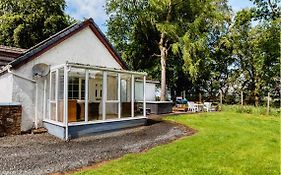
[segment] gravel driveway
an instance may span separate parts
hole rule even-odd
[[[31,135],[33,134],[14,136],[4,137],[0,138],[0,174],[7,175],[36,175],[67,171],[77,168],[94,164],[103,161],[120,157],[125,154],[140,152],[160,144],[166,143],[186,135],[190,135],[194,133],[194,130],[186,128],[182,126],[165,122],[156,122],[150,125],[119,131],[93,136],[83,137],[66,142],[56,138],[46,133],[45,134]]]

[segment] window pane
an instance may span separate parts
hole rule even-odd
[[[114,119],[118,118],[118,103],[106,103],[106,119]]]
[[[51,95],[51,99],[52,101],[55,100],[55,93],[56,89],[54,88],[56,88],[55,84],[56,80],[56,73],[55,72],[51,72],[51,76],[50,74],[51,78],[51,83],[50,81],[51,85],[51,93],[50,91]]]
[[[121,74],[121,106],[121,118],[131,117],[131,75],[123,74]]]
[[[135,76],[135,84],[134,88],[135,87],[134,92],[135,100],[134,115],[135,117],[139,116],[142,116],[143,114],[143,89],[144,91],[143,87],[144,83],[143,85],[143,76]]]
[[[135,77],[135,100],[138,101],[143,101],[143,78],[141,77]]]
[[[52,102],[50,104],[50,120],[54,120],[55,122],[56,118],[56,104]]]
[[[100,120],[102,119],[102,102],[101,104],[102,96],[102,87],[103,73],[104,72],[100,71],[89,70],[89,93],[88,98],[89,96],[88,103],[89,101],[88,108],[88,119],[89,121]]]
[[[60,70],[59,68],[58,83],[58,120],[59,122],[63,122],[64,120],[64,70],[62,67]]]
[[[108,72],[107,77],[107,100],[118,100],[118,82],[117,73],[112,73]]]
[[[50,104],[49,108],[50,106],[49,110],[50,108],[49,115],[50,115],[49,118],[50,120],[54,120],[55,122],[56,118],[56,105],[55,100],[56,84],[56,72],[51,72],[50,77],[51,75],[50,79],[51,77],[50,86],[51,87],[50,90],[51,90],[50,93],[51,97],[50,98],[50,102],[49,106]]]
[[[72,67],[69,73],[68,84],[68,118],[69,122],[71,122],[84,121],[85,119],[85,100],[84,102],[85,96],[85,69],[73,68]]]

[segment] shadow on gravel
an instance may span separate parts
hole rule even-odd
[[[164,121],[160,120],[148,119],[147,119],[146,125],[144,126],[150,126]]]

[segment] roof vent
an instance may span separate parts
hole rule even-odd
[[[43,63],[39,63],[39,64],[34,65],[32,69],[32,73],[33,77],[43,77],[47,76],[50,70],[49,66],[48,65]]]

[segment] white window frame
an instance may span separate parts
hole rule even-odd
[[[84,69],[85,71],[85,121],[70,123],[70,125],[77,125],[91,123],[99,123],[113,121],[124,120],[132,118],[137,118],[142,117],[146,118],[146,101],[145,97],[146,83],[146,73],[142,73],[126,71],[122,70],[98,67],[93,66],[81,65],[77,65],[74,63],[67,63],[65,64],[52,67],[50,71],[49,84],[50,89],[49,90],[49,106],[43,106],[48,107],[49,111],[49,115],[44,116],[44,121],[45,121],[67,127],[67,133],[68,131],[68,124],[69,126],[68,119],[68,88],[69,72],[71,67]],[[102,97],[101,101],[102,107],[102,120],[92,121],[88,121],[89,97],[89,70],[101,71],[103,75],[102,84]],[[122,103],[121,100],[121,74],[131,75],[131,117],[121,118],[122,113],[121,112]],[[135,116],[134,106],[135,100],[135,75],[139,75],[143,76],[143,116]],[[58,121],[58,103],[59,69],[64,67],[64,110],[63,108],[64,114],[64,119],[63,123]],[[117,98],[116,100],[107,100],[107,77],[109,72],[117,74],[118,83]],[[118,118],[114,119],[106,119],[106,103],[114,103],[118,104]],[[56,107],[55,112],[55,120],[51,120],[51,107],[54,103]],[[53,88],[52,85],[53,74],[55,74],[55,84]],[[55,98],[56,99],[52,100],[52,94],[55,90]],[[46,84],[44,84],[44,89],[46,89]],[[44,108],[45,113],[47,111]],[[66,139],[68,136],[66,133]],[[46,97],[43,98],[47,100]],[[81,88],[80,86],[79,92]]]

